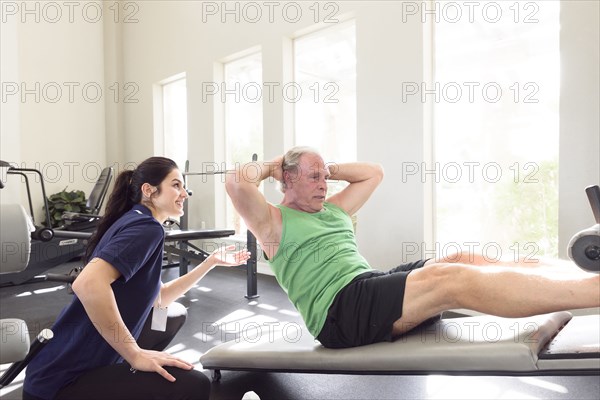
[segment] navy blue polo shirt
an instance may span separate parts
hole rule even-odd
[[[111,284],[122,319],[134,338],[127,337],[115,328],[110,332],[121,340],[133,340],[137,339],[160,289],[160,282],[164,239],[164,231],[161,224],[155,219],[147,207],[136,204],[110,227],[96,246],[92,258],[100,258],[111,264],[121,273],[121,277]],[[105,341],[89,318],[80,300],[75,295],[73,301],[63,310],[52,328],[54,337],[27,367],[24,390],[30,394],[45,399],[52,399],[60,389],[74,380],[85,371],[123,361],[120,355]]]

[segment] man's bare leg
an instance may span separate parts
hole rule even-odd
[[[483,267],[475,265],[452,263],[437,263],[429,261],[423,268],[410,272],[406,284],[402,317],[393,324],[393,335],[404,333],[431,317],[451,309],[463,308],[502,317],[523,317],[563,310],[587,308],[600,306],[600,275],[582,272],[573,276],[551,273],[554,267],[529,269],[516,266],[506,266],[490,265]]]
[[[589,273],[578,267],[573,261],[530,255],[523,257],[510,257],[499,259],[488,257],[472,252],[461,252],[459,253],[453,253],[438,257],[434,260],[428,261],[426,265],[436,263],[447,263],[464,264],[482,266],[486,267],[491,266],[519,267],[532,268],[538,268],[542,267],[546,273],[586,277]]]

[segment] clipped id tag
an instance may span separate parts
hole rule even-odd
[[[168,308],[162,308],[156,305],[153,308],[151,328],[152,330],[165,332],[167,323]]]

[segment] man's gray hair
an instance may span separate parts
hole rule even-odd
[[[303,154],[311,154],[320,155],[319,151],[313,147],[307,146],[297,146],[288,150],[283,157],[282,164],[283,173],[288,172],[295,173],[299,165],[299,160]],[[281,191],[285,193],[287,186],[284,179],[282,177],[281,186]]]

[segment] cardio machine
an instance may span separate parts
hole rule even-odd
[[[86,214],[67,212],[63,214],[64,225],[59,228],[52,228],[43,175],[39,170],[27,168],[19,168],[0,160],[0,167],[7,167],[7,175],[19,175],[23,177],[26,188],[31,224],[31,241],[28,248],[30,253],[26,267],[16,271],[0,273],[0,286],[17,285],[30,281],[47,270],[76,258],[81,257],[85,250],[86,242],[91,236],[100,218],[99,213],[109,187],[113,173],[113,167],[106,167],[101,173],[87,201],[86,206],[90,212]],[[45,212],[45,221],[42,225],[36,223],[33,207],[29,177],[32,173],[39,179]],[[3,228],[2,235],[3,253],[21,252],[24,245],[20,242],[16,242],[13,237],[24,226],[16,226],[12,224]],[[0,188],[5,187],[2,182]]]

